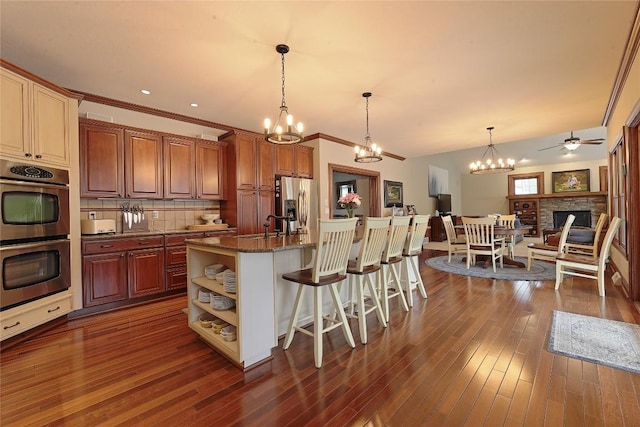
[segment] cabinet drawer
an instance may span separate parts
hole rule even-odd
[[[166,259],[165,263],[167,267],[182,265],[186,265],[186,246],[177,246],[175,247],[169,247],[165,249]]]
[[[165,246],[176,246],[185,244],[185,239],[201,238],[205,235],[201,231],[196,233],[168,235],[165,236]]]
[[[164,240],[163,236],[160,235],[156,236],[133,238],[112,239],[84,242],[82,244],[82,251],[83,255],[92,254],[97,254],[113,252],[118,252],[137,249],[164,246]]]
[[[167,269],[166,274],[166,278],[167,290],[186,289],[187,283],[187,271],[186,266],[181,266]]]
[[[22,307],[18,307],[8,310],[9,314],[0,318],[0,339],[4,339],[13,336],[66,314],[70,312],[72,307],[71,297],[69,293],[65,293],[48,297],[26,304]]]

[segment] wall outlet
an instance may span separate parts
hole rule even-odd
[[[94,220],[96,219],[96,212],[94,211],[90,211],[88,214],[88,218]]]
[[[621,275],[619,272],[615,272],[612,276],[612,282],[616,285],[618,286],[621,285]]]
[[[152,219],[158,219],[159,217],[159,212],[157,211],[152,211]]]

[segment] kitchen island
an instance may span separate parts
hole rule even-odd
[[[317,234],[312,232],[308,234],[299,234],[288,236],[247,236],[193,239],[187,239],[187,264],[188,318],[189,326],[207,343],[242,369],[247,369],[271,358],[271,349],[277,345],[278,337],[285,334],[298,286],[282,279],[282,274],[311,266],[313,251],[316,245]],[[205,275],[205,267],[220,264],[235,272],[235,288],[216,279]],[[235,302],[235,306],[224,310],[215,309],[199,294],[213,292],[209,297],[220,296],[229,298]],[[227,341],[215,328],[216,322],[225,322],[236,328],[236,340]],[[301,312],[301,318],[311,317],[313,311],[310,299]],[[328,298],[324,303],[327,309],[331,305]],[[361,239],[356,237],[354,244]],[[213,326],[207,320],[213,320]]]

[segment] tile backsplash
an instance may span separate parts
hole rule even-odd
[[[184,230],[190,225],[203,224],[202,215],[206,213],[220,214],[220,205],[218,201],[185,200],[145,200],[123,199],[81,199],[81,219],[89,219],[89,212],[95,212],[97,219],[115,219],[117,232],[122,232],[122,205],[128,202],[131,206],[138,205],[144,208],[145,217],[148,221],[150,231]],[[152,218],[155,210],[158,214],[158,218]]]

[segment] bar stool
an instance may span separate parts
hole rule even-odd
[[[413,307],[412,287],[414,286],[418,288],[423,298],[427,298],[426,291],[417,266],[419,256],[422,252],[424,239],[428,226],[431,215],[415,215],[406,239],[405,246],[402,255],[402,275],[406,280],[407,301],[409,307]],[[411,271],[415,275],[415,280],[411,281]]]
[[[353,243],[357,218],[347,219],[329,219],[319,220],[318,241],[316,247],[312,268],[283,274],[283,279],[300,284],[298,290],[285,339],[283,349],[287,350],[291,344],[296,331],[314,337],[314,361],[317,368],[322,367],[323,345],[323,334],[341,326],[345,337],[350,347],[355,348],[355,344],[343,307],[337,288],[337,284],[345,280],[349,253]],[[298,317],[306,286],[312,286],[314,293],[313,312],[313,332],[298,326]],[[337,319],[323,315],[322,288],[328,286],[333,302],[333,308],[337,314]],[[322,321],[327,320],[329,324],[325,329]]]
[[[387,239],[381,262],[383,279],[379,292],[381,302],[386,321],[389,322],[389,301],[391,298],[398,297],[405,312],[409,310],[400,279],[400,273],[399,269],[402,258],[402,254],[409,227],[410,217],[406,216],[392,216]],[[394,288],[390,289],[389,284],[392,279],[394,283]]]
[[[347,316],[358,319],[361,342],[367,344],[367,334],[366,315],[375,311],[381,326],[388,327],[385,318],[377,292],[382,282],[380,262],[385,245],[390,222],[390,218],[375,218],[369,217],[365,219],[364,231],[357,259],[348,261],[347,274],[349,281],[349,294],[351,298],[348,304]],[[370,295],[365,295],[365,284],[366,284]],[[373,275],[375,279],[375,287],[371,279]],[[368,298],[370,303],[366,304]]]

